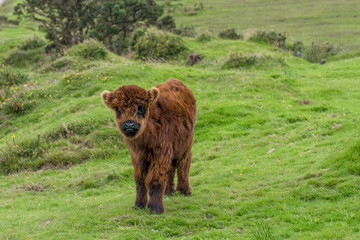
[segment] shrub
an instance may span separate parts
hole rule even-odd
[[[30,49],[35,49],[44,46],[46,44],[44,40],[41,39],[36,36],[35,36],[31,39],[29,39],[25,41],[18,45],[18,49],[25,51],[29,50]]]
[[[241,52],[241,51],[239,52],[229,52],[227,59],[223,67],[228,68],[239,68],[244,67],[244,68],[248,67],[253,66],[262,59],[261,58],[261,57],[251,54],[253,55],[247,55]]]
[[[62,136],[55,140],[50,139],[46,136],[42,137],[38,132],[37,138],[30,138],[18,143],[16,140],[15,135],[5,141],[5,146],[0,149],[0,174],[5,175],[15,173],[24,170],[37,170],[45,168],[55,168],[72,166],[72,165],[80,163],[92,157],[95,151],[89,146],[89,142],[80,136],[72,136],[68,135],[65,137]]]
[[[2,65],[2,66],[0,69],[0,87],[10,86],[20,84],[22,84],[29,80],[28,77],[28,75],[20,73],[21,72],[14,71]]]
[[[305,47],[304,56],[304,58],[308,61],[312,63],[319,63],[321,60],[326,58],[332,56],[336,55],[339,51],[339,49],[328,43],[318,44],[312,43],[312,45],[308,47]]]
[[[297,41],[289,48],[295,53],[299,52],[302,53],[304,49],[304,45],[301,41]]]
[[[26,111],[31,109],[33,106],[37,104],[37,101],[34,96],[33,92],[30,92],[26,89],[22,89],[18,90],[16,87],[15,93],[14,91],[12,95],[10,98],[5,99],[2,105],[2,106],[6,113],[22,113]]]
[[[130,45],[132,46],[130,47],[134,47],[141,36],[142,37],[145,33],[146,32],[149,30],[146,28],[139,28],[137,29],[133,32]]]
[[[187,49],[182,39],[179,37],[167,32],[163,32],[158,30],[152,29],[148,29],[137,41],[134,47],[134,57],[140,59],[151,59],[162,60],[169,59],[175,57],[179,55]]]
[[[211,41],[212,37],[208,34],[206,33],[204,33],[202,34],[198,36],[197,35],[196,41],[204,43],[207,42]]]
[[[286,40],[286,36],[285,33],[279,33],[272,31],[269,32],[265,31],[257,31],[255,34],[250,37],[251,42],[252,41],[259,42],[264,42],[269,44],[273,46],[281,48],[286,49],[286,43],[285,45]]]
[[[148,24],[154,24],[163,12],[163,7],[159,5],[153,0],[130,0],[108,0],[104,1],[92,0],[62,1],[42,0],[32,1],[34,0],[24,0],[17,4],[14,9],[14,15],[27,18],[42,23],[45,28],[47,33],[46,38],[53,42],[49,47],[56,49],[61,52],[67,48],[84,41],[84,39],[91,37],[95,38],[103,42],[110,51],[119,52],[124,49],[124,43],[139,22],[144,22]],[[66,25],[61,19],[66,19]]]
[[[236,40],[243,39],[243,35],[239,34],[237,34],[235,29],[233,28],[229,29],[228,29],[220,32],[218,36],[221,38],[225,39],[229,39]]]
[[[85,59],[94,60],[105,59],[108,53],[103,44],[95,40],[91,39],[88,40],[84,41],[84,42],[74,46],[67,51],[65,55],[73,56],[77,56],[81,57]]]
[[[186,37],[195,37],[196,35],[195,27],[192,25],[180,25],[180,27],[174,30],[174,33],[181,36]]]
[[[24,67],[38,63],[44,58],[44,54],[42,49],[33,49],[25,51],[21,50],[17,50],[13,52],[6,58],[4,62],[8,65],[11,65],[15,67]]]
[[[176,25],[175,20],[172,16],[168,15],[159,19],[156,25],[157,25],[157,27],[163,30],[168,31],[174,31],[176,29]]]
[[[15,135],[13,135],[11,140],[5,140],[6,145],[0,151],[0,172],[2,175],[14,173],[24,169],[33,169],[35,165],[38,165],[42,160],[38,158],[41,157],[44,152],[43,145],[40,139],[39,133],[36,139],[29,140],[18,144],[15,139]]]

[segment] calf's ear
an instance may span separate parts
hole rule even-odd
[[[111,92],[106,90],[102,92],[101,95],[103,103],[109,108],[112,109],[112,107],[111,103],[114,97],[113,92]]]
[[[149,105],[151,105],[155,103],[158,99],[160,92],[160,90],[158,88],[154,87],[149,90],[148,91],[149,98],[148,102],[149,100]]]

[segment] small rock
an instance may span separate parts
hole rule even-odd
[[[269,154],[270,154],[276,150],[274,147],[273,149],[269,150],[268,153]]]
[[[325,64],[326,62],[325,58],[324,60],[323,58],[320,62],[320,64]]]
[[[201,61],[202,59],[201,55],[196,53],[190,53],[187,58],[188,62],[188,65],[192,66],[193,65]]]
[[[309,105],[307,104],[312,104],[313,103],[312,100],[306,99],[307,100],[303,100],[299,101],[300,104]]]

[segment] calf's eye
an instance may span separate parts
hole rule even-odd
[[[144,116],[145,110],[143,106],[138,106],[138,109],[137,114],[140,116]]]
[[[117,117],[120,118],[122,113],[121,112],[119,109],[120,108],[116,108]]]

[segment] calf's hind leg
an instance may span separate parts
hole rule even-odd
[[[175,160],[173,160],[173,162],[170,167],[167,173],[166,189],[165,192],[166,195],[171,195],[175,192],[174,183],[175,167]]]
[[[192,155],[191,151],[189,151],[185,153],[182,158],[180,158],[177,164],[177,178],[178,178],[176,190],[180,191],[183,195],[187,196],[191,194],[191,188],[189,182],[189,177],[190,167],[191,163]]]

